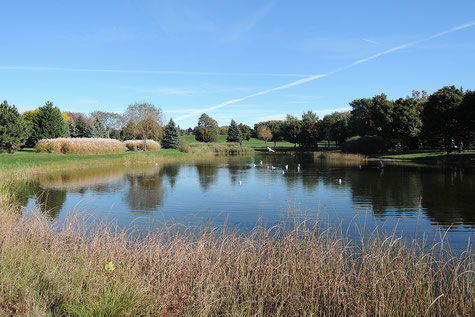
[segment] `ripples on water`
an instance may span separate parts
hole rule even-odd
[[[280,221],[284,215],[290,211],[322,218],[332,223],[354,228],[350,223],[363,220],[369,228],[379,225],[390,231],[397,226],[397,230],[407,235],[424,232],[430,237],[446,231],[452,244],[463,247],[473,233],[475,225],[475,177],[468,167],[445,167],[406,163],[386,163],[382,169],[378,162],[367,162],[322,160],[311,155],[266,155],[220,157],[197,163],[150,166],[141,168],[109,167],[44,175],[33,181],[19,185],[17,194],[23,206],[31,207],[38,206],[44,212],[61,221],[70,210],[86,210],[99,217],[106,216],[110,219],[116,219],[121,226],[133,223],[141,227],[167,220],[188,223],[202,222],[219,225],[225,222],[242,230],[253,227],[258,221],[270,225]]]

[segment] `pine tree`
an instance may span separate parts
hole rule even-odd
[[[77,132],[76,125],[73,119],[71,117],[68,121],[68,133],[69,137],[74,138],[78,137],[77,136]]]
[[[99,120],[97,117],[93,122],[92,125],[92,137],[97,138],[106,138],[107,134],[107,132],[104,126]]]
[[[241,143],[243,139],[241,131],[238,126],[234,120],[232,120],[229,127],[227,139],[227,142],[236,142]]]
[[[45,106],[40,107],[38,113],[33,119],[33,133],[35,140],[56,138],[68,136],[68,126],[66,122],[63,118],[60,111],[57,107],[54,107],[52,103],[48,101],[45,104]]]
[[[79,116],[76,121],[75,126],[76,124],[76,130],[77,132],[76,137],[83,138],[91,138],[93,135],[93,129],[91,125],[81,116]]]
[[[27,133],[28,129],[26,124],[23,119],[23,118],[18,112],[15,106],[9,106],[6,100],[0,106],[0,153],[5,152],[12,153],[18,150],[25,142],[28,137]]]
[[[162,140],[162,145],[165,149],[166,148],[178,149],[180,144],[179,134],[176,126],[173,120],[171,118],[169,122],[165,129],[165,134]]]

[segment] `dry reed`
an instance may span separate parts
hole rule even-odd
[[[94,316],[244,316],[301,316],[310,315],[333,316],[419,316],[426,315],[443,316],[470,315],[474,307],[474,259],[471,249],[457,256],[443,247],[443,242],[430,248],[414,240],[407,242],[394,234],[384,237],[375,233],[361,245],[353,243],[338,229],[303,220],[295,222],[292,226],[281,225],[268,229],[258,226],[249,233],[237,233],[225,227],[200,229],[168,225],[141,235],[131,229],[120,229],[110,224],[73,215],[61,225],[48,221],[45,216],[32,212],[26,212],[22,215],[14,214],[4,207],[0,214],[0,314],[30,316],[63,315]]]
[[[249,153],[253,152],[253,149],[247,147],[243,147],[238,143],[230,143],[232,142],[224,143],[201,143],[197,142],[195,143],[189,143],[187,152],[195,154],[205,153],[228,154],[234,154]]]
[[[143,150],[144,144],[143,140],[126,140],[128,141],[124,141],[124,143],[126,147],[129,151],[139,151]],[[160,144],[153,140],[146,140],[146,145],[147,151],[159,151],[161,148]]]
[[[119,141],[114,139],[94,138],[57,138],[55,139],[43,139],[38,142],[35,147],[37,152],[59,154],[109,154],[124,153],[125,149],[124,144]]]

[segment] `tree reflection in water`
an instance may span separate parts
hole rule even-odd
[[[127,173],[126,177],[128,182],[127,187],[127,193],[125,199],[130,208],[130,212],[146,214],[152,214],[162,202],[165,190],[163,189],[162,178],[160,175],[160,168],[155,168],[157,169],[131,171]]]

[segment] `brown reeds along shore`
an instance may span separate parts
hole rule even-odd
[[[55,222],[40,213],[30,210],[19,211],[3,196],[0,219],[0,315],[23,316],[212,316],[304,316],[308,315],[343,316],[468,316],[473,312],[475,300],[474,283],[475,265],[473,252],[469,247],[465,252],[453,254],[443,239],[432,246],[418,240],[406,240],[395,234],[385,235],[376,231],[357,242],[350,240],[342,229],[301,218],[290,225],[281,224],[268,229],[260,225],[245,233],[240,233],[225,227],[188,227],[176,224],[164,225],[140,234],[132,228],[120,228],[112,224],[75,213],[62,223]]]

